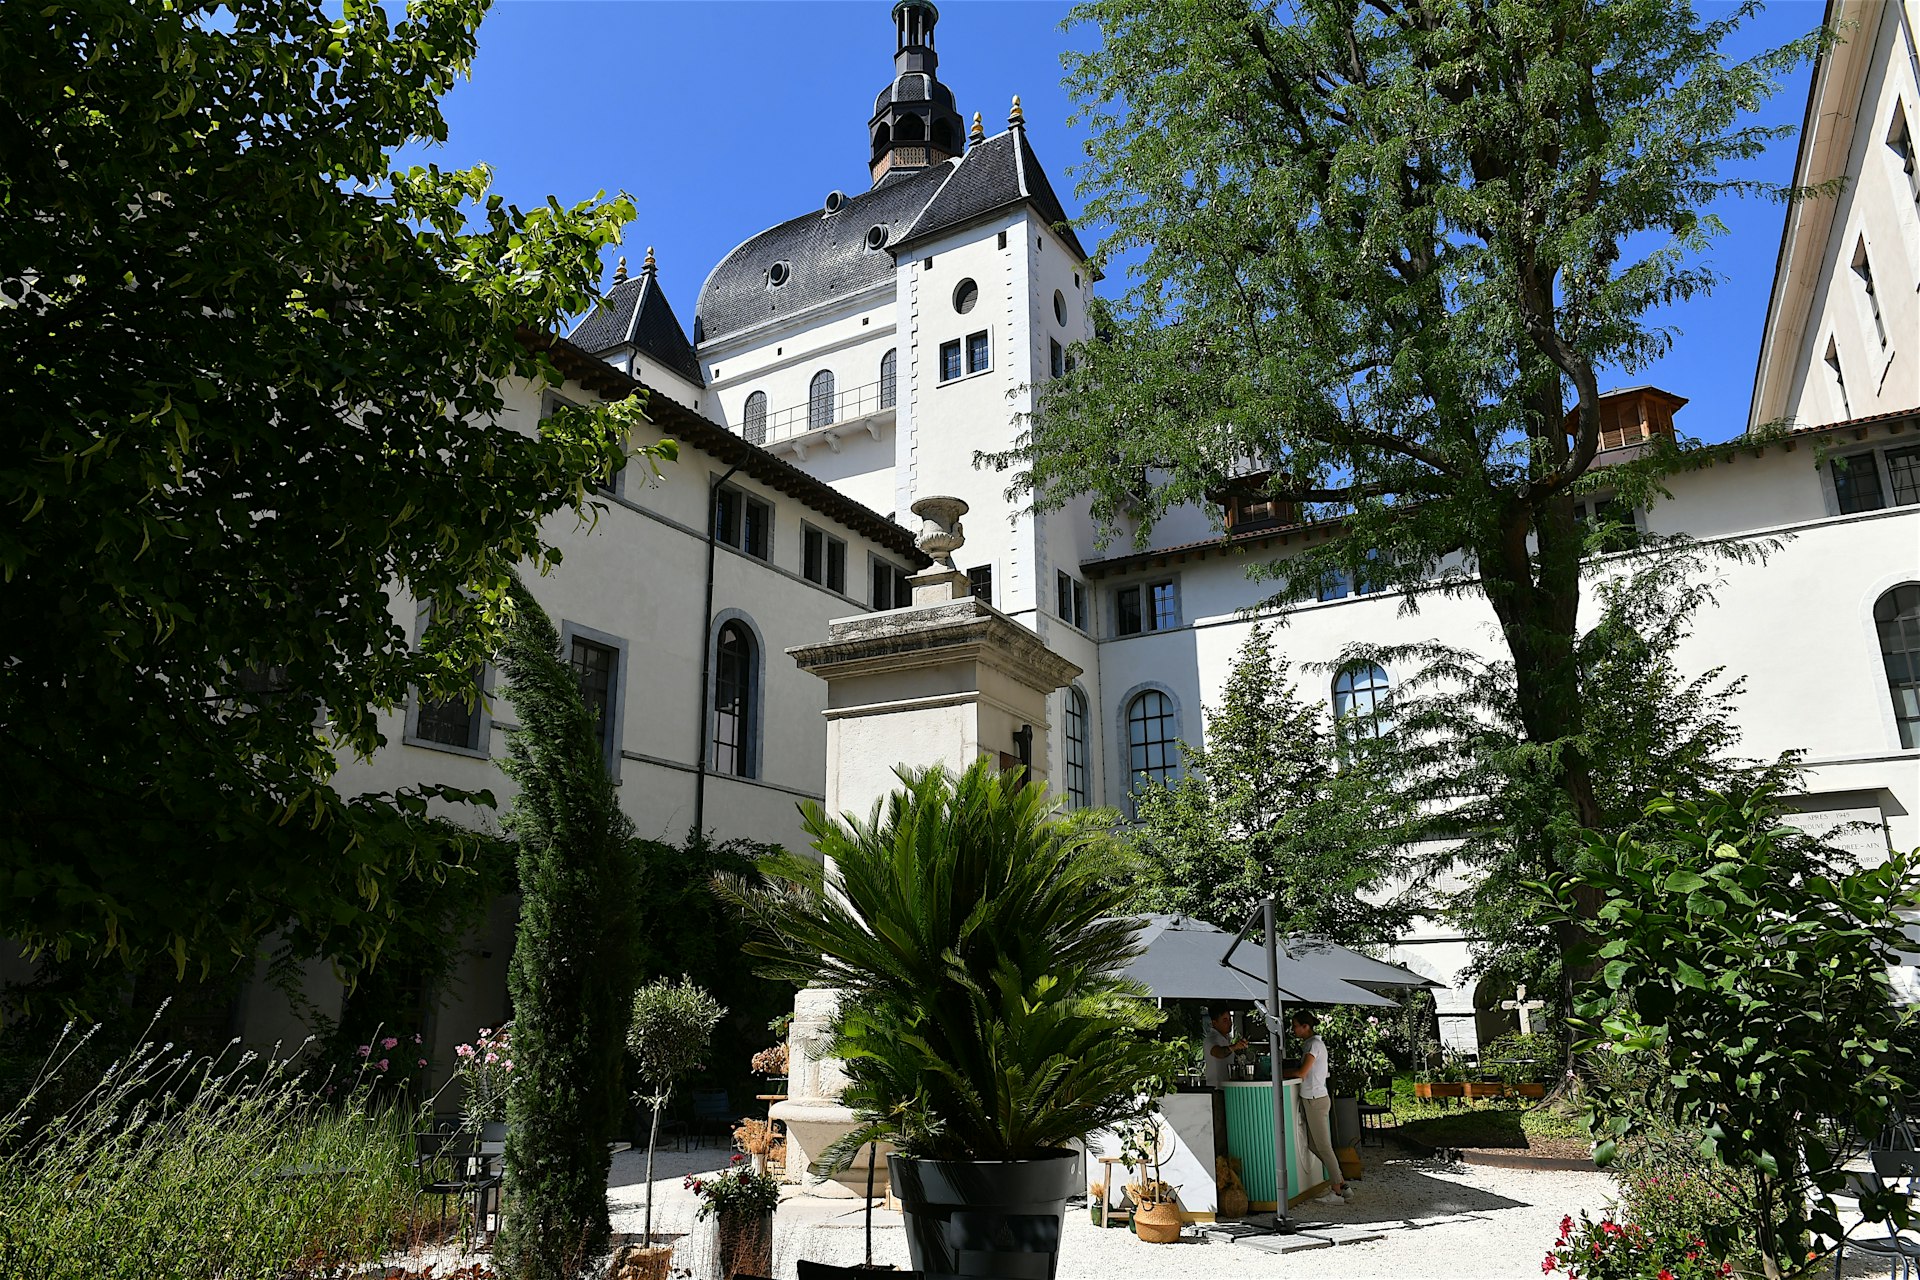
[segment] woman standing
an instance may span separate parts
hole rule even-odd
[[[1317,1014],[1301,1009],[1292,1018],[1292,1033],[1305,1043],[1299,1067],[1285,1073],[1287,1077],[1301,1079],[1300,1104],[1307,1125],[1310,1149],[1323,1165],[1331,1182],[1331,1191],[1315,1202],[1330,1205],[1347,1203],[1352,1194],[1332,1145],[1330,1133],[1330,1098],[1328,1086],[1328,1056],[1324,1040],[1317,1033]]]

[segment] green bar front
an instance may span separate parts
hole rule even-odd
[[[1243,1180],[1250,1203],[1257,1205],[1276,1204],[1276,1154],[1274,1149],[1273,1086],[1268,1082],[1233,1082],[1223,1087],[1227,1125],[1227,1143],[1229,1154],[1240,1161]],[[1285,1147],[1290,1151],[1295,1146],[1293,1130],[1295,1118],[1290,1107],[1283,1114]],[[1289,1159],[1287,1173],[1287,1193],[1289,1200],[1300,1193],[1299,1174]]]

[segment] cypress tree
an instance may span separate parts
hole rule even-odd
[[[585,705],[552,624],[517,578],[500,661],[518,725],[503,769],[519,788],[506,822],[517,843],[522,904],[509,974],[515,1063],[508,1100],[505,1160],[508,1210],[494,1264],[509,1280],[559,1280],[580,1274],[606,1250],[611,1232],[605,1192],[610,1161],[607,1143],[623,1116],[622,1057],[637,975],[637,846],[630,821],[620,809],[594,718]]]

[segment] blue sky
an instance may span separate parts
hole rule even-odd
[[[484,161],[496,167],[496,191],[522,205],[626,190],[639,208],[623,250],[636,270],[648,244],[656,247],[662,285],[689,330],[699,288],[711,266],[742,239],[819,204],[832,188],[855,192],[867,188],[865,128],[874,95],[891,77],[890,0],[851,3],[822,0],[499,0],[482,28],[474,77],[446,98],[449,141],[430,158],[446,167]],[[1068,6],[1030,0],[944,0],[937,35],[941,74],[968,120],[978,110],[989,134],[1003,129],[1012,95],[1021,95],[1030,137],[1071,214],[1080,210],[1073,191],[1084,134],[1068,122],[1074,106],[1061,85],[1061,52],[1092,40],[1092,32],[1059,30]],[[1758,200],[1728,200],[1715,210],[1730,226],[1707,259],[1725,279],[1714,293],[1659,315],[1658,322],[1678,330],[1671,354],[1629,380],[1655,383],[1692,400],[1678,421],[1685,432],[1710,442],[1744,430],[1754,365],[1782,223],[1782,206]],[[1742,57],[1803,34],[1819,23],[1818,0],[1780,0],[1738,33],[1728,52]],[[1762,121],[1799,125],[1810,73],[1802,66],[1764,108]],[[1740,175],[1790,181],[1795,143],[1782,139]],[[1718,16],[1729,6],[1707,3],[1702,12]]]

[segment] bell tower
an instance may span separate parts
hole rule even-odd
[[[931,0],[899,0],[892,11],[896,37],[895,78],[877,97],[869,127],[871,175],[876,186],[890,174],[923,170],[960,154],[965,145],[964,126],[950,90],[938,81],[934,31],[939,12]]]

